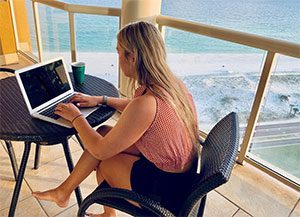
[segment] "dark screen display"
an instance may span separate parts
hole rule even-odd
[[[32,108],[33,109],[63,93],[71,89],[69,85],[62,60],[59,60],[52,63],[42,66],[30,70],[20,74],[21,79],[26,92],[30,103]]]

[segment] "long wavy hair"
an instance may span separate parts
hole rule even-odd
[[[194,145],[198,147],[199,142],[197,118],[192,105],[188,97],[188,92],[182,83],[172,72],[168,66],[166,59],[166,54],[164,42],[160,32],[158,30],[153,24],[143,21],[138,21],[140,22],[131,23],[122,28],[117,35],[118,45],[125,51],[125,57],[126,59],[131,52],[134,56],[135,60],[135,70],[137,74],[137,80],[136,81],[138,85],[143,85],[155,95],[165,101],[169,102],[186,128],[189,135]],[[133,83],[131,83],[133,89],[137,86]]]

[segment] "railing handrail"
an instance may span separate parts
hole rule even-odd
[[[66,3],[58,1],[48,0],[31,0],[34,2],[40,3],[46,5],[72,13],[91,14],[101,15],[112,16],[116,16],[120,17],[121,15],[121,9],[119,8],[106,7],[94,6],[85,5],[73,4]]]
[[[67,8],[67,11],[75,13],[95,14],[99,15],[116,16],[120,17],[121,15],[121,9],[119,8],[106,7],[94,6],[81,5],[73,4],[69,4]]]
[[[163,26],[166,26],[182,30],[189,32],[207,36],[213,38],[215,38],[240,44],[260,49],[282,54],[293,57],[300,58],[300,44],[299,44],[278,39],[275,39],[254,34],[247,33],[243,32],[215,26],[210,25],[202,24],[198,22],[187,21],[183,19],[162,15],[156,15],[156,23]]]
[[[51,7],[58,8],[56,9],[66,10],[66,8],[68,4],[69,3],[59,2],[61,1],[45,0],[32,0],[32,2],[35,2],[50,6]]]

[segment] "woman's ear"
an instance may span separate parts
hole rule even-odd
[[[128,56],[128,59],[130,63],[135,63],[136,59],[134,53],[132,52],[130,52]]]

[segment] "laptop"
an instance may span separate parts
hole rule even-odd
[[[67,102],[76,93],[73,88],[71,80],[68,72],[67,72],[62,56],[51,60],[40,63],[35,64],[31,66],[17,70],[15,72],[17,80],[29,112],[32,117],[36,118],[56,124],[64,127],[71,128],[73,127],[71,123],[65,119],[53,113],[58,103]],[[92,108],[79,108],[82,114],[86,117],[94,111],[98,109],[98,107],[94,107]]]

